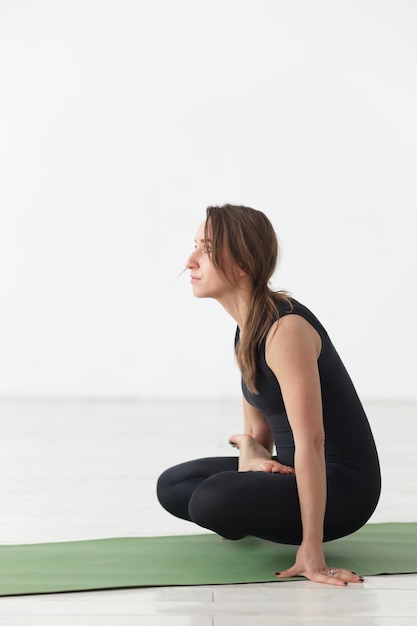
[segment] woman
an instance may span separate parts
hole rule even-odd
[[[226,205],[207,209],[206,219],[197,232],[195,249],[186,262],[195,297],[216,299],[237,322],[235,342],[236,358],[242,374],[244,433],[232,436],[229,442],[239,450],[239,457],[207,458],[184,463],[164,472],[158,482],[158,498],[163,507],[176,516],[192,521],[229,539],[239,539],[249,534],[275,542],[298,545],[295,565],[276,575],[282,577],[302,575],[313,581],[338,585],[363,581],[362,577],[350,571],[326,566],[322,543],[353,533],[367,522],[376,507],[380,492],[380,471],[374,440],[363,408],[347,372],[323,326],[307,308],[282,292],[274,292],[267,286],[277,262],[277,240],[271,223],[262,212],[243,206]],[[275,444],[277,456],[271,456]]]

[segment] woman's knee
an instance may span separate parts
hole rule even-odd
[[[165,502],[165,498],[166,490],[168,483],[166,476],[169,470],[167,470],[160,475],[157,481],[156,490],[157,497],[160,504],[165,508],[166,508],[164,502]]]
[[[175,516],[183,519],[190,520],[188,509],[189,501],[194,491],[204,479],[193,470],[193,464],[188,462],[170,468],[164,471],[158,479],[156,487],[157,498],[161,505],[170,513]]]
[[[175,487],[178,482],[176,479],[175,467],[166,470],[160,475],[157,481],[156,490],[157,498],[162,507],[174,515],[178,516],[178,495]]]
[[[195,490],[190,500],[188,508],[190,519],[201,527],[209,529],[224,537],[231,539],[239,539],[245,536],[245,534],[240,527],[243,521],[243,517],[239,514],[231,497],[231,488],[228,484],[228,471],[222,475],[217,475],[205,481]]]

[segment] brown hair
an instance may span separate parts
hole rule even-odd
[[[222,206],[209,206],[206,211],[205,240],[211,239],[211,261],[216,269],[234,285],[237,279],[227,271],[227,251],[236,263],[251,277],[253,284],[253,292],[245,323],[245,331],[236,348],[236,358],[245,383],[251,392],[256,393],[257,357],[258,348],[274,322],[279,318],[278,302],[290,302],[288,295],[282,291],[273,291],[268,287],[268,283],[275,269],[278,255],[278,244],[275,232],[269,219],[260,211],[244,206],[226,204]]]

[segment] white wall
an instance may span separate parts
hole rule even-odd
[[[267,212],[277,228],[283,252],[275,286],[286,288],[315,311],[327,327],[363,397],[416,397],[416,358],[415,305],[416,263],[414,215],[416,209],[417,133],[417,3],[405,0],[66,0],[0,0],[0,140],[2,181],[0,188],[0,395],[106,396],[238,396],[239,383],[232,352],[234,323],[215,302],[193,300],[186,274],[177,279],[208,204],[229,202],[244,203]]]

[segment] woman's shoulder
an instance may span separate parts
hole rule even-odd
[[[283,292],[277,292],[275,298],[276,305],[278,316],[280,317],[291,314],[298,314],[304,312],[306,309],[306,307],[294,298],[291,296]]]
[[[320,335],[328,334],[320,321],[312,311],[306,306],[291,296],[288,296],[287,300],[278,301],[277,306],[278,314],[280,318],[289,315],[297,315],[304,318],[308,322],[318,331]]]

